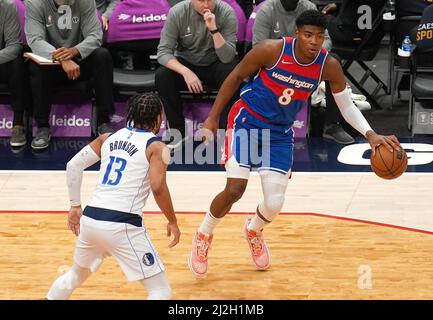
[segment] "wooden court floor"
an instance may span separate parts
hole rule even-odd
[[[204,279],[196,279],[189,271],[187,261],[193,233],[201,221],[209,200],[224,183],[224,175],[208,175],[206,181],[199,177],[209,195],[202,199],[197,192],[191,195],[187,206],[184,193],[200,184],[192,177],[186,185],[185,174],[169,174],[169,182],[176,207],[186,212],[177,215],[182,233],[181,243],[172,249],[167,248],[169,240],[165,235],[165,218],[160,214],[145,214],[145,222],[151,237],[163,260],[175,299],[429,299],[433,299],[433,232],[428,231],[430,211],[429,201],[431,189],[432,177],[413,175],[383,186],[383,182],[370,175],[326,176],[298,176],[293,182],[293,190],[288,196],[283,211],[300,213],[294,215],[282,214],[264,232],[272,255],[272,267],[266,271],[256,271],[251,263],[247,245],[241,233],[248,206],[251,211],[255,207],[260,190],[257,178],[253,177],[245,198],[235,209],[242,213],[228,215],[216,229],[210,255],[209,276]],[[3,196],[0,202],[0,247],[2,251],[0,258],[0,299],[42,299],[54,279],[71,266],[75,238],[66,227],[66,215],[61,213],[42,213],[48,210],[67,210],[66,188],[62,186],[64,173],[51,173],[50,179],[41,179],[41,174],[23,176],[19,173],[0,173],[0,191]],[[107,258],[97,273],[93,274],[73,295],[71,299],[146,299],[146,291],[137,283],[128,283],[113,258]],[[323,197],[330,192],[335,193],[333,214],[359,219],[353,212],[362,212],[359,208],[371,206],[369,212],[378,215],[377,223],[388,223],[399,226],[393,219],[399,218],[400,228],[302,213],[301,207],[309,210],[322,203],[323,213],[332,213],[326,209],[332,205],[323,201]],[[419,198],[413,200],[413,208],[402,205],[404,198],[393,209],[391,218],[388,201],[401,194],[412,196],[412,187],[417,185]],[[39,183],[39,188],[20,189],[25,196],[19,204],[13,191],[25,178],[28,183]],[[83,191],[88,196],[92,191],[96,175],[85,176]],[[59,185],[57,193],[36,202],[37,194],[46,194],[50,183],[52,192]],[[315,192],[299,191],[302,186],[312,186],[314,181]],[[6,193],[14,202],[8,205],[4,198]],[[376,203],[368,204],[371,196]],[[327,191],[319,189],[328,184]],[[416,220],[411,224],[404,220]],[[352,189],[346,190],[350,182]],[[372,220],[367,214],[365,220]],[[154,204],[149,203],[150,211]],[[346,191],[352,195],[347,198]],[[412,213],[414,207],[418,213]]]

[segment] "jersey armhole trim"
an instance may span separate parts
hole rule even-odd
[[[286,43],[286,38],[284,37],[282,37],[283,41],[283,44],[281,52],[279,57],[276,62],[275,64],[268,68],[264,68],[267,70],[271,70],[275,68],[279,63],[285,51]]]
[[[146,147],[146,150],[150,145],[151,144],[154,142],[161,141],[161,138],[159,137],[154,137],[150,138],[147,142]]]

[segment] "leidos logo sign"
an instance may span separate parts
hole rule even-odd
[[[90,119],[86,118],[78,118],[74,115],[71,117],[66,116],[60,117],[55,116],[57,115],[52,115],[51,118],[51,124],[52,126],[61,127],[89,127],[90,125]]]
[[[3,118],[1,119],[0,120],[0,129],[12,129],[13,125],[13,124],[12,120],[8,120],[7,118]]]
[[[401,143],[402,146],[406,151],[408,158],[408,165],[425,165],[433,162],[433,145],[429,144],[417,143]],[[342,149],[338,155],[337,160],[342,163],[352,165],[370,165],[370,159],[365,157],[364,154],[370,149],[370,145],[367,143],[362,143],[364,144],[359,144],[347,146]]]
[[[144,14],[140,16],[138,15],[133,15],[132,18],[132,23],[139,23],[156,22],[165,21],[166,19],[166,14],[159,15],[155,15],[151,13],[150,15],[146,15]],[[130,19],[132,15],[124,14],[123,13],[118,16],[118,20],[121,20],[125,21]]]

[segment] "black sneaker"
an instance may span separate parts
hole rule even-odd
[[[101,123],[103,124],[99,125],[97,131],[98,135],[101,135],[107,133],[113,133],[114,131],[110,123]]]
[[[31,145],[32,149],[37,150],[45,149],[49,146],[50,138],[50,128],[46,127],[42,127],[37,129],[37,131],[36,135],[33,139]]]
[[[326,139],[331,140],[340,144],[350,144],[355,142],[355,141],[352,136],[345,132],[341,125],[337,123],[335,123],[325,127],[322,137]]]
[[[10,145],[13,147],[19,147],[25,145],[27,141],[26,139],[26,135],[25,131],[24,126],[20,125],[14,125],[12,129],[12,133],[10,141]]]

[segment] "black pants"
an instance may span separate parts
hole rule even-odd
[[[92,79],[95,94],[98,119],[98,125],[104,123],[109,122],[109,116],[113,109],[113,67],[111,55],[107,49],[103,48],[99,48],[94,50],[92,54],[78,63],[80,67],[80,76],[77,81],[84,81]],[[73,80],[69,80],[66,73],[61,66],[41,66],[31,61],[30,68],[30,79],[34,100],[34,119],[36,120],[38,127],[49,127],[49,117],[51,108],[53,89],[59,84],[71,83]]]
[[[164,110],[169,123],[169,128],[179,130],[185,136],[185,119],[183,115],[183,107],[179,91],[188,89],[183,77],[179,74],[161,65],[157,70],[155,80],[157,90],[164,101]],[[223,63],[218,61],[208,66],[195,66],[182,59],[177,60],[194,72],[202,82],[211,88],[219,89],[226,78],[234,68],[239,61],[236,59],[229,63]],[[237,90],[220,115],[219,129],[226,129],[227,123],[227,117],[232,105],[239,99],[239,90]]]
[[[32,101],[31,97],[27,66],[21,55],[14,60],[0,65],[0,83],[7,83],[11,94],[11,103],[14,113],[13,125],[24,125],[24,113],[30,111]]]

